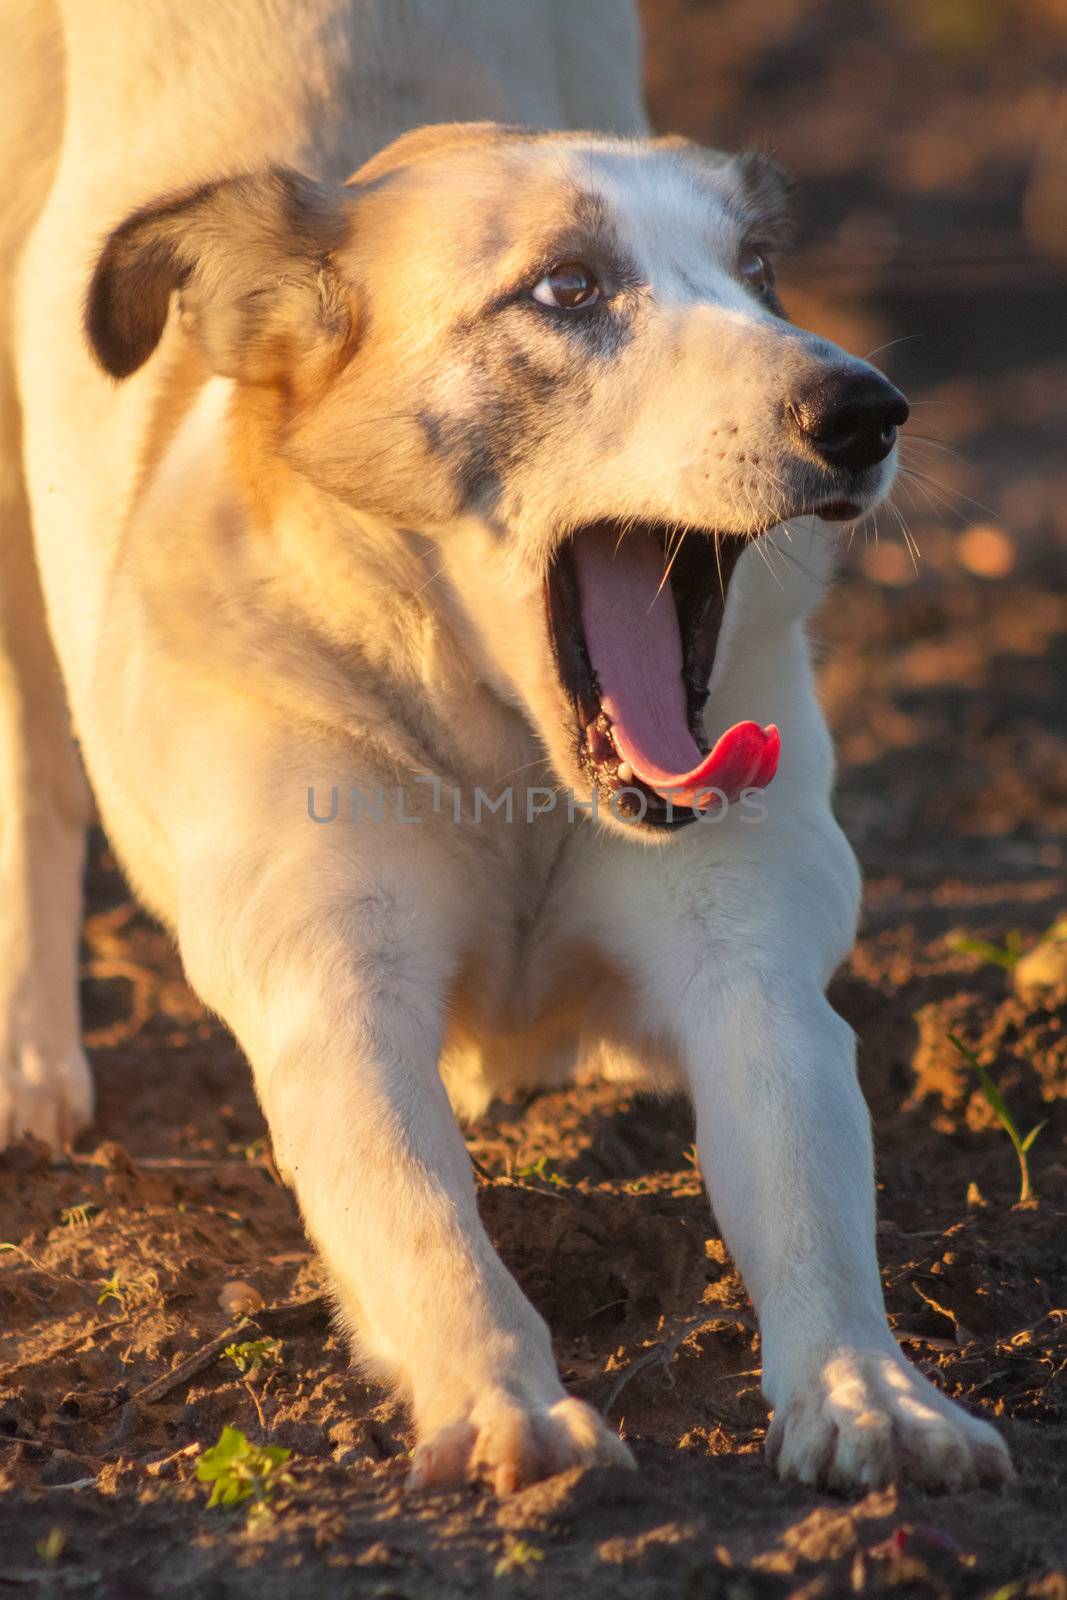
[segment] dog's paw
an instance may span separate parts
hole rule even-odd
[[[437,1428],[418,1444],[407,1483],[416,1489],[452,1486],[473,1479],[485,1479],[499,1496],[522,1487],[575,1466],[618,1465],[635,1467],[629,1449],[591,1407],[570,1396],[539,1404],[519,1401],[499,1391],[479,1398],[466,1417]]]
[[[1014,1473],[1006,1446],[990,1424],[972,1417],[937,1391],[919,1372],[896,1353],[845,1348],[837,1350],[775,1410],[767,1438],[767,1456],[781,1477],[845,1492],[862,1491],[896,1482],[913,1484],[934,1492],[955,1490],[980,1483],[998,1484],[1011,1480]]]
[[[62,1150],[91,1121],[93,1110],[93,1089],[90,1068],[81,1047],[74,1045],[61,1054],[54,1056],[31,1047],[4,1050],[0,1045],[0,1150],[13,1143],[27,1133],[47,1143],[54,1151]]]

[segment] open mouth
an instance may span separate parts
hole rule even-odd
[[[549,624],[561,684],[575,711],[576,754],[580,768],[619,819],[667,829],[693,821],[703,811],[734,802],[745,790],[767,786],[777,771],[780,740],[777,728],[744,721],[724,730],[710,749],[702,719],[731,576],[748,536],[689,534],[679,539],[663,524],[624,525],[607,520],[585,526],[561,546],[550,567],[545,590]]]

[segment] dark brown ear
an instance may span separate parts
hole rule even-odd
[[[771,251],[786,249],[794,242],[798,231],[796,183],[790,174],[773,158],[759,151],[750,150],[733,157],[732,167],[740,186],[753,234]]]
[[[167,321],[172,295],[180,290],[183,324],[196,341],[211,370],[250,383],[271,383],[302,358],[344,346],[353,331],[352,295],[335,268],[333,254],[348,238],[354,204],[352,193],[323,186],[293,171],[274,167],[262,173],[229,178],[159,202],[134,213],[110,235],[94,272],[87,295],[85,323],[90,344],[103,369],[118,379],[134,373],[156,349]]]

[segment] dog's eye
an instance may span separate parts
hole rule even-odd
[[[591,270],[579,262],[565,262],[557,265],[540,280],[532,290],[533,298],[543,305],[566,310],[586,309],[601,299],[601,288]]]
[[[770,265],[763,256],[754,251],[746,251],[740,258],[738,268],[740,275],[747,285],[759,293],[767,290],[773,286],[774,276]]]

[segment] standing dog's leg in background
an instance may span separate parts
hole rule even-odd
[[[307,1228],[331,1272],[340,1309],[368,1366],[410,1399],[418,1439],[411,1482],[417,1486],[461,1482],[472,1472],[486,1475],[500,1493],[581,1462],[630,1460],[626,1449],[589,1407],[566,1395],[557,1374],[547,1328],[496,1255],[479,1219],[471,1165],[438,1071],[451,971],[462,955],[464,884],[441,850],[424,841],[431,827],[316,825],[300,815],[301,792],[293,786],[289,812],[257,813],[254,831],[238,811],[212,835],[216,842],[251,836],[263,844],[185,863],[182,875],[180,943],[193,985],[227,1020],[248,1052],[281,1167],[296,1190]],[[301,770],[284,751],[246,791],[261,796],[270,788],[272,772]]]
[[[15,315],[14,286],[20,249],[47,194],[58,143],[61,112],[58,48],[49,7],[34,0],[17,0],[0,14],[0,59],[4,64],[5,89],[0,127],[0,190],[4,197],[0,234],[0,1148],[28,1131],[57,1147],[71,1138],[91,1117],[93,1088],[78,1034],[77,957],[81,920],[84,841],[89,809],[88,791],[70,733],[62,681],[48,634],[34,553],[21,456],[21,419],[12,355]]]
[[[19,425],[8,365],[0,358],[0,579],[0,1148],[28,1132],[59,1149],[89,1122],[92,1112],[92,1078],[81,1046],[77,990],[85,835],[89,806],[87,787],[69,729],[62,683],[48,635],[34,558],[25,497],[9,449]]]

